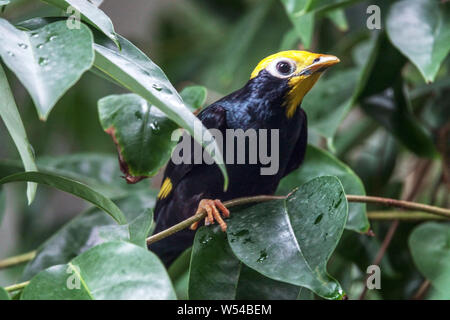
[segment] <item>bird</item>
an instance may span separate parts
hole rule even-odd
[[[301,107],[302,100],[326,69],[340,62],[336,56],[297,50],[288,50],[273,54],[260,61],[252,72],[249,80],[243,87],[222,98],[203,109],[196,115],[207,129],[216,129],[226,138],[227,131],[240,129],[245,132],[251,129],[261,133],[261,129],[271,130],[278,129],[278,148],[271,148],[273,141],[268,137],[265,148],[277,153],[278,164],[276,172],[272,174],[263,174],[261,169],[268,166],[261,159],[248,163],[255,149],[251,149],[250,139],[245,141],[243,161],[236,161],[238,148],[225,142],[222,150],[229,179],[228,189],[224,190],[224,178],[217,164],[191,161],[184,163],[175,163],[171,158],[166,167],[154,211],[155,226],[154,234],[162,231],[198,213],[207,213],[204,224],[208,225],[217,222],[225,233],[227,227],[225,219],[230,216],[230,212],[222,203],[228,200],[243,197],[274,194],[281,179],[300,166],[305,158],[308,134],[306,113]],[[148,249],[157,254],[166,266],[170,265],[181,253],[192,245],[199,222],[190,227],[149,245]],[[233,151],[233,156],[227,159],[227,154]],[[257,136],[258,144],[262,137]]]

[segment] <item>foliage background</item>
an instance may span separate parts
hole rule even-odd
[[[331,53],[341,58],[342,63],[323,77],[304,103],[311,125],[309,143],[328,150],[354,170],[361,179],[368,195],[407,199],[448,208],[449,158],[450,66],[448,56],[443,62],[432,84],[427,84],[418,69],[394,48],[384,32],[391,1],[374,1],[381,6],[382,30],[378,32],[366,29],[367,8],[373,1],[352,1],[344,9],[318,11],[310,41],[303,21],[286,14],[292,4],[301,5],[302,1],[266,1],[246,0],[132,1],[124,11],[121,0],[108,0],[100,8],[111,17],[116,31],[131,41],[161,67],[178,91],[190,84],[206,85],[208,91],[207,104],[240,87],[246,82],[251,71],[260,59],[279,50],[306,47],[315,52]],[[39,121],[31,98],[12,72],[5,69],[31,144],[34,148],[38,164],[51,164],[52,159],[79,153],[103,153],[108,160],[104,173],[119,181],[115,146],[104,132],[98,119],[97,101],[105,95],[128,92],[88,71],[59,101],[46,122]],[[4,208],[0,208],[3,219],[0,226],[0,258],[33,250],[69,221],[89,206],[84,201],[41,185],[32,206],[27,206],[24,184],[14,184],[2,189]],[[412,258],[408,243],[411,232],[420,222],[407,221],[400,224],[381,266],[383,271],[382,290],[368,292],[367,297],[375,299],[405,299],[413,297],[425,279]],[[377,237],[372,238],[350,231],[345,231],[329,269],[345,288],[350,298],[357,298],[361,291],[366,267],[373,260],[390,225],[389,221],[371,222]],[[30,17],[59,15],[59,10],[38,1],[14,1],[0,16],[13,22],[22,21]],[[18,158],[16,149],[2,122],[0,126],[0,177],[16,171],[11,164]],[[23,265],[0,272],[0,286],[20,282]],[[149,188],[157,189],[160,181],[157,176],[126,188],[142,189]],[[436,293],[432,288],[426,296],[450,298],[449,291]],[[361,75],[370,63],[374,66],[366,79],[370,85],[366,86]],[[358,101],[350,99],[360,86]],[[338,112],[350,111],[341,122]],[[448,224],[442,223],[447,237],[450,242]],[[369,206],[368,211],[378,211],[385,208]],[[400,73],[403,82],[394,81]],[[407,97],[399,96],[402,87]],[[104,190],[111,195],[118,190]],[[441,13],[450,21],[447,11]],[[126,185],[118,181],[119,189]]]

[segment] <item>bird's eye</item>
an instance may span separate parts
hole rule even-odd
[[[315,58],[313,61],[313,63],[319,62],[320,60],[320,58]]]
[[[288,62],[284,61],[279,61],[276,66],[276,70],[282,75],[288,75],[291,73],[292,73],[293,66]]]

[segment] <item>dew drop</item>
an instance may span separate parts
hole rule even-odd
[[[140,112],[136,111],[135,113],[135,117],[140,120],[142,119],[142,116]]]
[[[154,134],[155,134],[159,133],[160,129],[160,127],[158,123],[159,122],[154,121],[156,122],[152,122],[150,125],[151,128]]]
[[[48,37],[48,41],[53,41],[58,38],[57,37],[56,35],[52,35]]]
[[[31,36],[31,37],[35,38],[39,36],[39,33],[35,32],[36,33],[32,33]]]
[[[265,262],[263,261],[266,260],[268,256],[266,251],[265,249],[260,251],[260,255],[258,259],[257,260],[258,264],[259,263]]]
[[[206,244],[213,239],[211,236],[203,235],[200,239],[200,243],[202,244]]]
[[[49,60],[47,58],[41,57],[40,57],[38,61],[38,63],[40,66],[44,66],[48,64]]]
[[[29,46],[23,43],[19,43],[18,46],[23,49],[27,49],[28,47]]]
[[[7,54],[12,57],[16,56],[15,55],[13,52],[9,51],[7,51]]]
[[[152,88],[158,91],[161,91],[162,89],[162,87],[156,84],[154,84],[153,83]]]
[[[318,215],[314,222],[315,225],[319,223],[320,223],[321,219],[322,221],[323,215],[324,214],[320,214],[319,217]]]
[[[39,44],[35,47],[38,49],[42,49],[43,48],[43,44]]]

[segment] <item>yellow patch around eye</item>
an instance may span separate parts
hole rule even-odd
[[[261,70],[265,69],[271,62],[277,59],[282,58],[286,58],[291,59],[296,62],[297,67],[296,72],[302,70],[305,66],[309,65],[317,54],[305,51],[291,50],[286,51],[282,51],[275,54],[269,56],[260,61],[259,63],[253,71],[250,78],[251,79],[257,76]]]
[[[159,192],[157,196],[158,199],[163,199],[167,197],[170,193],[172,189],[172,183],[170,179],[170,178],[167,177],[164,181]]]

